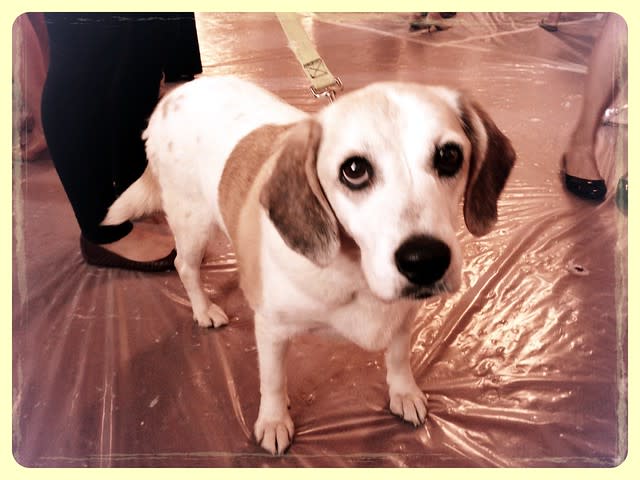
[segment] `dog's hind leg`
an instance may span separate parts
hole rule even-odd
[[[172,216],[167,211],[167,220],[174,234],[177,253],[175,263],[176,269],[185,288],[192,307],[194,319],[201,327],[219,327],[228,324],[228,317],[220,307],[211,302],[206,293],[203,286],[200,270],[202,262],[210,236],[212,226],[209,222],[191,221],[183,216]]]

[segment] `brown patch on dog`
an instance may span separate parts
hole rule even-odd
[[[262,167],[272,155],[278,140],[290,126],[286,125],[266,125],[251,132],[238,143],[229,156],[225,165],[218,189],[218,200],[223,219],[236,253],[240,278],[240,286],[251,307],[255,309],[262,299],[262,287],[260,269],[260,246],[261,242],[259,198],[266,173]]]
[[[225,225],[234,245],[237,241],[237,228],[240,216],[240,211],[246,203],[248,194],[257,176],[266,160],[273,154],[274,145],[282,134],[288,129],[291,125],[266,125],[251,132],[238,143],[230,155],[225,165],[219,186],[219,203]]]
[[[241,210],[236,232],[235,246],[240,280],[240,286],[249,304],[254,310],[258,309],[262,299],[262,280],[260,256],[261,235],[260,220],[260,212],[258,200],[260,190],[255,184],[248,195],[245,207]]]
[[[266,125],[255,130],[242,139],[236,146],[229,157],[224,168],[219,187],[219,203],[223,220],[237,255],[240,280],[240,285],[250,305],[255,309],[261,300],[260,248],[261,236],[259,217],[259,196],[266,173],[262,167],[271,156],[280,138],[290,126]]]
[[[486,112],[476,102],[463,101],[461,107],[461,120],[462,126],[472,145],[471,158],[465,194],[464,207],[464,218],[468,229],[473,235],[480,236],[487,234],[497,220],[497,203],[499,196],[503,189],[516,159],[516,154],[509,139],[501,132]],[[484,157],[480,151],[478,130],[474,123],[474,117],[479,121],[487,136],[487,145]]]
[[[314,120],[306,120],[298,123],[287,133],[283,147],[279,154],[271,176],[264,186],[260,196],[260,202],[266,209],[272,222],[287,245],[319,266],[326,266],[337,253],[340,246],[337,220],[325,196],[318,179],[316,166],[317,152],[322,133],[321,126]]]

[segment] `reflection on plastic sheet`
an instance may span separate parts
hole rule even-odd
[[[20,232],[25,243],[14,257],[13,380],[13,453],[26,466],[387,466],[546,466],[606,467],[618,464],[626,455],[626,268],[626,219],[611,200],[594,208],[566,195],[558,175],[560,155],[579,111],[586,61],[599,21],[598,16],[571,14],[562,35],[552,35],[537,27],[538,14],[458,14],[448,30],[429,34],[408,32],[408,14],[309,14],[304,22],[331,68],[350,90],[375,80],[425,81],[463,88],[483,103],[514,143],[520,158],[499,204],[500,220],[493,233],[477,240],[460,229],[465,262],[461,291],[423,303],[412,329],[411,363],[419,386],[430,396],[427,425],[415,429],[389,414],[382,354],[366,353],[349,344],[311,335],[294,342],[288,362],[291,414],[297,426],[295,443],[284,457],[265,456],[251,435],[259,404],[257,360],[251,313],[238,287],[235,260],[225,241],[218,242],[203,268],[208,293],[228,312],[232,322],[222,330],[202,330],[192,323],[187,297],[175,273],[152,275],[94,269],[83,264],[77,246],[77,227],[50,163],[27,164],[14,188],[22,195]],[[198,14],[199,35],[206,75],[237,74],[266,86],[302,109],[316,112],[324,103],[313,98],[272,14]],[[614,186],[626,146],[626,130],[608,124],[599,137],[600,162],[610,184]]]

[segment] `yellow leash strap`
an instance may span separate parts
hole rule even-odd
[[[334,101],[337,91],[342,89],[342,84],[339,78],[333,76],[303,28],[296,13],[276,13],[277,17],[288,40],[289,47],[293,52],[301,65],[306,76],[311,84],[311,91],[316,97],[323,96],[327,96],[330,101]]]

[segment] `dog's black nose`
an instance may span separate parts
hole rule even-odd
[[[413,236],[403,243],[398,249],[395,254],[395,260],[398,270],[412,283],[418,285],[430,285],[442,278],[449,266],[451,258],[451,253],[449,247],[443,242],[430,236],[422,235],[424,236]]]

